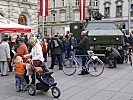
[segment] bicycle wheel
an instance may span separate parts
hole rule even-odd
[[[93,60],[95,59],[90,59],[86,65],[87,70],[90,75],[93,76],[98,76],[102,74],[104,70],[104,64],[99,58],[97,59]]]
[[[130,54],[129,56],[129,61],[132,66],[132,59]]]
[[[76,72],[76,68],[77,64],[75,60],[73,60],[73,65],[71,67],[70,64],[71,58],[69,58],[65,60],[65,65],[63,67],[63,71],[67,76],[71,76],[72,75]]]

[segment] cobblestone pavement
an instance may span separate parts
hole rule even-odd
[[[54,72],[53,76],[57,83],[59,83],[56,85],[60,88],[61,92],[61,96],[57,99],[53,98],[53,97],[50,90],[46,93],[47,92],[37,91],[37,92],[35,96],[31,96],[27,93],[29,92],[16,92],[15,89],[15,85],[14,72],[10,72],[9,75],[10,76],[3,76],[5,77],[0,76],[0,100],[133,100],[131,99],[133,96],[133,66],[123,63],[125,64],[118,64],[116,69],[111,69],[105,68],[105,69],[104,73],[100,76],[96,77],[93,77],[89,75],[80,76],[77,74],[78,72],[72,76],[66,76],[62,71],[58,70],[58,66],[54,66],[56,67],[52,70]],[[50,65],[50,60],[49,58],[47,63],[46,64],[48,68]]]

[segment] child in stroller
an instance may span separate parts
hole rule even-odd
[[[32,83],[31,80],[28,86],[28,93],[31,95],[35,95],[37,89],[38,90],[44,90],[42,91],[47,92],[51,87],[52,95],[56,98],[58,98],[59,97],[61,93],[59,88],[55,86],[58,84],[54,82],[54,78],[50,75],[54,73],[53,72],[49,72],[45,65],[45,63],[39,60],[32,60],[34,61],[30,61],[30,66],[33,72],[32,77]],[[29,75],[31,75],[30,73]],[[28,73],[28,70],[27,71]]]

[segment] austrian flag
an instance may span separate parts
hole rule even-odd
[[[40,16],[48,16],[48,0],[40,0]]]
[[[80,19],[82,22],[85,18],[85,8],[86,0],[79,0],[80,6],[79,5],[80,9]]]

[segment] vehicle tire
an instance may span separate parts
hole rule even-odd
[[[68,76],[69,76],[73,75],[76,71],[77,64],[75,60],[73,60],[73,66],[70,66],[70,61],[73,59],[69,58],[65,60],[65,65],[63,65],[63,72]]]
[[[31,84],[31,85],[28,86],[28,93],[33,96],[35,95],[36,91],[36,90],[35,86]]]
[[[124,55],[120,57],[119,56],[117,60],[118,64],[123,64],[124,60]]]
[[[104,64],[99,58],[95,60],[91,59],[87,62],[86,66],[88,73],[92,76],[96,76],[94,77],[101,75],[103,73],[104,69]]]
[[[61,94],[61,92],[59,88],[55,86],[53,86],[52,88],[51,86],[51,91],[53,96],[55,97],[53,98],[58,98]]]

